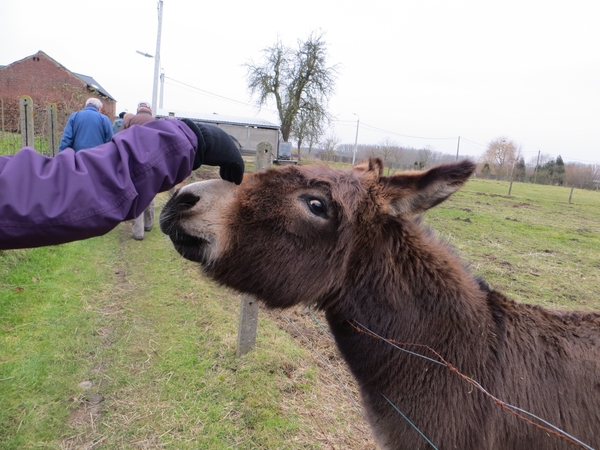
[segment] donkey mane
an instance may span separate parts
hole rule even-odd
[[[169,200],[161,215],[161,227],[184,257],[200,263],[207,275],[222,284],[256,296],[271,308],[283,308],[302,303],[316,304],[325,314],[337,345],[358,383],[367,416],[378,443],[384,449],[448,448],[525,450],[534,448],[553,449],[570,448],[575,439],[600,449],[600,313],[554,311],[514,302],[472,274],[451,248],[420,222],[419,215],[445,200],[466,182],[475,168],[471,161],[442,165],[423,172],[402,173],[385,177],[381,160],[372,159],[345,171],[317,165],[274,169],[248,176],[239,187],[219,180],[188,185]],[[510,412],[506,404],[517,406],[534,425]],[[569,434],[565,436],[527,414],[531,413]]]

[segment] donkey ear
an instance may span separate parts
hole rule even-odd
[[[367,160],[359,162],[354,165],[353,170],[360,172],[370,172],[374,173],[378,178],[383,174],[384,166],[382,160],[379,158],[374,158],[372,157]]]
[[[476,165],[471,161],[465,160],[460,162],[436,166],[429,170],[422,172],[403,173],[389,177],[383,177],[379,180],[382,185],[384,199],[387,206],[387,213],[395,216],[407,214],[419,214],[437,205],[445,200],[464,185],[475,169]]]

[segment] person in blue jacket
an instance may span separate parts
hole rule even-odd
[[[242,182],[244,171],[244,162],[238,147],[226,132],[215,126],[192,122],[188,119],[165,119],[154,121],[119,132],[110,142],[93,148],[76,152],[69,148],[52,158],[36,153],[34,149],[25,147],[14,155],[0,156],[0,250],[28,248],[59,244],[103,235],[121,223],[139,216],[157,193],[169,190],[184,180],[201,165],[220,166],[220,178],[238,184]]]
[[[101,113],[102,107],[102,102],[95,98],[90,98],[86,101],[84,109],[71,114],[65,127],[59,148],[59,153],[67,148],[71,148],[76,152],[80,150],[94,147],[109,142],[113,135],[113,129],[108,117]]]
[[[113,135],[114,134],[118,133],[121,129],[123,125],[124,119],[126,112],[121,112],[118,117],[114,122],[112,126],[113,131]]]

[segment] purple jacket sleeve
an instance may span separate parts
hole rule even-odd
[[[0,156],[0,250],[46,246],[84,239],[105,234],[124,220],[132,219],[140,215],[158,192],[168,190],[191,174],[198,143],[195,134],[182,122],[172,119],[152,121],[144,126],[136,126],[116,134],[109,143],[90,149],[76,152],[68,148],[52,159],[41,155],[26,147],[13,156]]]

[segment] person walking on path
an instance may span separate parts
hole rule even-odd
[[[86,101],[84,109],[71,114],[65,127],[59,148],[59,153],[68,148],[72,149],[76,152],[85,149],[92,148],[110,141],[114,133],[109,118],[101,113],[102,107],[102,102],[95,98],[90,98]]]
[[[150,102],[143,101],[138,103],[136,115],[127,115],[124,119],[124,121],[121,129],[123,130],[129,128],[134,125],[142,125],[153,120],[154,120],[153,113]]]
[[[121,112],[118,117],[112,125],[113,133],[114,134],[118,133],[121,129],[124,121],[125,112]]]
[[[132,235],[133,239],[138,240],[144,240],[144,232],[152,230],[154,223],[154,199],[148,206],[140,216],[135,218],[133,222]],[[136,125],[143,125],[154,120],[150,102],[143,101],[138,103],[137,112],[135,115],[130,116],[125,119],[122,126],[122,131]]]

